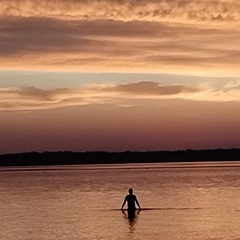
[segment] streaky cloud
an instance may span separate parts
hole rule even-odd
[[[54,89],[46,90],[33,87],[26,87],[19,90],[15,92],[21,96],[28,97],[30,97],[44,99],[50,100],[55,97],[59,95],[67,94],[71,91],[69,89],[65,88],[58,89]]]
[[[51,99],[60,94],[66,94],[70,92],[70,90],[66,88],[52,89],[42,89],[34,87],[25,87],[21,88],[4,88],[0,89],[0,94],[13,94],[18,95],[22,97],[29,97],[43,99]]]
[[[235,81],[230,81],[223,87],[226,89],[231,89],[240,90],[240,80],[233,80]]]
[[[229,71],[239,73],[239,63],[240,59],[239,46],[239,41],[240,33],[239,29],[232,26],[228,28],[223,28],[208,26],[188,25],[184,24],[136,21],[127,22],[108,20],[73,20],[32,17],[23,18],[19,17],[4,17],[0,19],[0,34],[1,38],[0,47],[0,69],[7,69],[60,70],[116,72],[169,72],[173,66],[176,71],[181,72],[191,71],[195,70],[203,72],[202,70],[217,72]]]
[[[230,102],[228,101],[240,102],[240,90],[239,85],[234,85],[230,83],[221,89],[217,89],[209,84],[183,85],[178,84],[168,85],[169,84],[162,85],[157,82],[144,81],[132,83],[113,85],[104,85],[100,84],[94,85],[87,85],[77,89],[68,89],[64,88],[58,89],[41,89],[33,87],[21,88],[0,88],[0,111],[29,111],[58,108],[62,107],[77,106],[106,104],[110,103],[117,106],[124,107],[128,107],[134,105],[137,99],[142,102],[146,101],[146,99],[158,101],[174,99],[182,99],[190,101],[208,102]]]
[[[144,81],[142,82],[126,84],[119,85],[115,87],[110,87],[103,89],[106,91],[110,91],[123,92],[135,94],[152,95],[173,95],[181,93],[186,93],[197,92],[200,90],[199,89],[182,85],[172,85],[166,86],[158,84],[160,83],[154,82],[150,82]]]

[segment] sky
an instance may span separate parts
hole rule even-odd
[[[93,0],[1,0],[0,5],[0,153],[9,153],[35,151],[141,151],[224,148],[240,148],[240,2],[236,0]]]

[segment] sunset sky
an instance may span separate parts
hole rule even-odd
[[[93,150],[114,151],[136,150],[140,151],[157,150],[228,148],[240,147],[240,1],[235,0],[79,0],[1,0],[0,5],[0,153],[35,151],[89,151]]]

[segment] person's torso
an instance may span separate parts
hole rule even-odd
[[[126,199],[127,197],[126,201],[127,199],[128,205],[128,209],[135,209],[135,205],[136,197],[135,195],[127,195]]]

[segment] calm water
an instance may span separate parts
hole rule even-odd
[[[170,240],[182,239],[186,240],[203,239],[240,239],[240,162],[227,164],[226,163],[192,164],[152,164],[84,166],[43,167],[34,169],[12,169],[8,171],[4,167],[0,171],[0,240],[63,240],[102,239],[106,240],[133,239],[151,240],[156,239]],[[129,187],[133,188],[144,210],[139,213],[133,221],[129,221],[126,215],[118,210]]]

